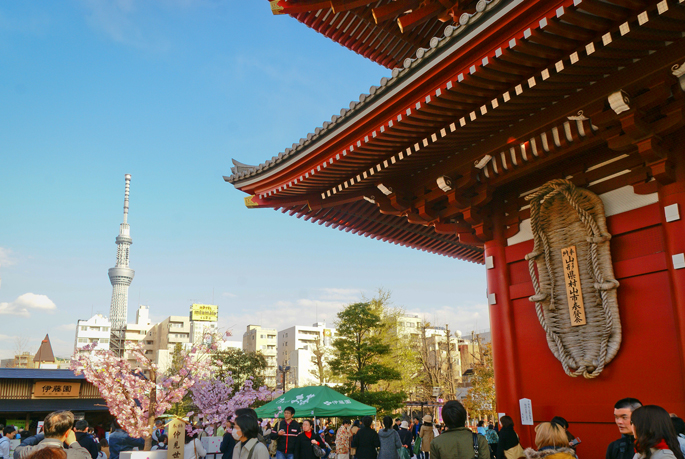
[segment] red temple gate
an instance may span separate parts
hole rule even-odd
[[[685,416],[683,386],[685,375],[685,225],[679,215],[685,204],[685,68],[685,4],[684,0],[413,1],[272,0],[273,12],[290,15],[339,43],[381,64],[397,68],[386,78],[298,143],[258,167],[236,163],[228,182],[251,196],[244,198],[248,207],[268,207],[327,226],[434,253],[486,265],[499,411],[513,416],[525,447],[533,445],[533,427],[520,425],[519,399],[531,398],[535,423],[563,415],[583,442],[578,451],[582,457],[600,457],[618,433],[612,418],[613,402],[629,395]],[[525,257],[533,248],[527,195],[550,180],[564,178],[599,195],[605,205],[614,273],[619,282],[618,297],[623,340],[618,354],[597,378],[568,377],[550,350],[530,299],[534,292]]]

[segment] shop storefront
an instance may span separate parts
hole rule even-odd
[[[77,419],[85,419],[94,427],[102,425],[107,431],[112,418],[97,388],[90,383],[82,376],[76,376],[71,370],[55,369],[4,369],[0,370],[0,423],[7,425],[16,425],[20,430],[27,430],[34,435],[38,425],[50,412],[61,410],[71,410]]]

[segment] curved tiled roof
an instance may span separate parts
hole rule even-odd
[[[231,169],[232,175],[224,178],[227,182],[234,184],[267,171],[279,165],[288,160],[301,156],[312,143],[330,134],[345,121],[353,117],[379,97],[392,86],[411,74],[429,58],[455,38],[459,36],[488,12],[504,1],[502,0],[478,0],[475,13],[462,13],[458,24],[446,26],[442,37],[435,36],[430,41],[430,48],[419,48],[416,52],[415,57],[404,59],[403,68],[393,68],[390,78],[384,77],[380,80],[379,86],[371,86],[368,94],[362,93],[357,101],[351,101],[348,108],[342,108],[339,115],[333,115],[330,121],[326,121],[319,127],[282,152],[268,160],[256,166],[251,166],[232,160],[234,165]]]

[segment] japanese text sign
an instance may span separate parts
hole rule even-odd
[[[185,433],[185,423],[182,419],[174,418],[168,425],[168,446],[167,459],[184,459]]]
[[[532,409],[532,403],[530,399],[524,398],[519,400],[521,416],[522,425],[534,425]]]
[[[569,246],[561,250],[564,275],[565,286],[568,302],[571,326],[579,326],[587,324],[586,319],[579,274],[577,256],[577,251],[575,246]]]
[[[50,381],[41,381],[34,384],[33,393],[33,397],[50,397],[48,398],[58,397],[62,398],[67,397],[75,398],[79,397],[80,388],[81,382]]]

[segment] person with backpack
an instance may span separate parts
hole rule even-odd
[[[467,416],[466,410],[460,402],[452,400],[447,402],[442,409],[442,416],[447,429],[444,433],[433,439],[430,445],[430,459],[491,459],[489,447],[485,437],[472,432],[465,427]]]
[[[10,440],[14,439],[18,430],[12,425],[7,425],[2,431],[2,435],[0,438],[0,458],[5,459],[10,459]]]

